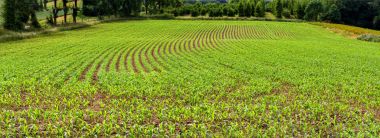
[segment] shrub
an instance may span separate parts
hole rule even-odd
[[[161,14],[158,14],[150,16],[149,17],[149,18],[156,19],[163,19],[167,20],[170,19],[174,19],[174,18],[173,14],[165,13]]]
[[[356,39],[360,40],[372,42],[380,42],[380,36],[379,35],[365,34],[360,36]]]

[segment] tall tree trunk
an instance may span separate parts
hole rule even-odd
[[[78,21],[76,20],[78,9],[77,4],[77,0],[74,0],[74,4],[73,13],[73,22],[75,23]]]
[[[147,16],[148,13],[148,0],[145,0],[145,12]]]
[[[64,23],[67,23],[67,14],[68,10],[67,5],[67,0],[63,0],[63,4],[64,18]]]
[[[58,12],[57,5],[57,0],[54,0],[54,6],[53,11],[54,25],[57,25],[57,16]]]
[[[45,10],[47,10],[47,6],[48,0],[44,0],[43,3],[44,1],[43,5]]]

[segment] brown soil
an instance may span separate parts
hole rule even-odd
[[[124,49],[119,55],[116,62],[116,71],[119,72],[120,70],[120,63],[122,55],[127,49]]]
[[[137,67],[135,61],[136,63],[135,58],[135,57],[137,50],[138,49],[134,50],[134,51],[132,55],[132,62],[131,60],[133,70],[135,73],[139,73],[139,71]]]
[[[128,58],[131,52],[134,48],[134,47],[130,49],[129,49],[126,54],[124,60],[125,58],[124,63],[124,65],[127,72],[128,72]],[[133,62],[133,61],[132,60],[132,62]]]
[[[109,60],[106,66],[106,72],[109,72],[110,70],[110,65],[111,65],[113,60],[117,54],[121,49],[120,49],[116,52],[114,52],[114,54],[112,56]]]
[[[148,56],[148,52],[150,49],[150,47],[146,49],[144,55],[148,63],[153,69],[154,71],[158,71],[159,73],[159,69],[155,66],[153,65],[149,57]],[[154,46],[152,49],[153,52],[154,48]],[[153,53],[154,55],[154,52]]]
[[[143,54],[142,54],[144,47],[140,49],[138,56],[139,60],[138,58],[140,64],[143,69],[144,72],[149,72],[149,70],[148,70],[143,62],[142,57]]]

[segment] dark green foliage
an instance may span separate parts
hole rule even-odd
[[[74,0],[74,4],[72,16],[73,16],[73,21],[75,24],[77,20],[78,10],[79,10],[78,5],[78,0]]]
[[[29,0],[16,0],[16,20],[21,22],[23,23],[27,23],[27,20],[28,22],[30,15],[29,17],[30,13],[30,9],[32,9],[32,5],[26,4]]]
[[[239,17],[244,17],[245,15],[245,7],[243,1],[240,1],[238,7]]]
[[[43,0],[43,6],[45,10],[47,10],[47,6],[48,0]]]
[[[280,0],[276,0],[275,6],[276,16],[278,18],[282,18],[282,14],[283,10],[282,1]]]
[[[31,25],[35,28],[41,28],[41,26],[38,21],[35,11],[31,13]]]
[[[200,14],[199,9],[195,7],[194,7],[191,12],[191,16],[194,17],[198,17]]]
[[[342,22],[346,24],[356,25],[358,26],[370,28],[373,27],[373,20],[376,15],[377,17],[380,7],[377,5],[373,5],[374,1],[375,0],[340,0],[340,1],[339,5],[337,5],[340,10],[340,12],[342,16]]]
[[[27,24],[30,19],[32,27],[36,28],[40,28],[41,27],[38,22],[35,12],[39,9],[39,6],[37,0],[6,0],[5,3],[3,16],[5,20],[4,24],[4,28],[11,30],[18,31],[20,31],[24,29],[24,24]]]
[[[63,4],[64,18],[64,23],[67,23],[67,16],[68,10],[69,10],[67,6],[68,0],[62,0]]]
[[[304,19],[305,13],[305,8],[303,4],[299,2],[298,2],[296,6],[296,15],[298,19]]]
[[[123,17],[134,15],[138,15],[141,9],[142,4],[143,0],[83,0],[83,7],[82,9],[83,15],[88,16],[108,16],[112,15],[117,16],[125,16]],[[146,0],[145,3],[147,7],[145,7],[145,9],[148,14],[148,10],[151,13],[161,13],[164,11],[161,9],[155,9],[157,8],[151,9],[149,7],[149,2],[153,2],[152,1]]]
[[[178,12],[179,15],[182,16],[191,14],[192,8],[192,6],[184,6],[180,8],[177,8]]]
[[[221,8],[217,7],[213,8],[212,8],[209,13],[209,17],[222,17],[223,15],[223,10],[222,12]]]
[[[332,4],[329,9],[327,13],[324,15],[323,20],[331,22],[337,23],[341,22],[341,16],[340,12],[338,8],[335,4]]]
[[[250,2],[248,1],[249,2],[245,3],[245,8],[246,6],[245,11],[245,15],[246,17],[250,17],[252,12],[252,10]]]
[[[38,6],[40,7],[38,7],[41,12],[44,8],[43,1],[44,0],[39,0]]]
[[[285,9],[282,11],[282,15],[286,18],[290,18],[291,17],[291,13],[289,9]]]
[[[198,17],[200,14],[200,12],[202,5],[200,2],[196,2],[192,7],[191,10],[192,8],[191,12],[191,16],[194,17]]]
[[[227,6],[227,16],[232,17],[233,17],[237,14],[236,13],[235,9],[231,6]]]
[[[16,9],[16,4],[14,0],[5,0],[4,4],[4,8],[3,15],[2,15],[4,19],[4,25],[3,23],[4,28],[11,30],[16,30],[21,29],[19,28],[21,27],[17,26],[16,21],[16,13],[15,15]]]
[[[200,14],[201,16],[205,16],[207,13],[207,12],[206,8],[202,6],[201,8],[200,6]]]
[[[255,9],[256,5],[255,1],[251,1],[250,5],[249,5],[251,8],[251,13],[249,13],[253,16],[255,16]]]
[[[227,15],[228,13],[229,4],[228,6],[227,4],[222,6],[223,14],[223,15]]]
[[[175,17],[179,16],[180,10],[179,9],[175,9],[174,11],[173,9],[173,14]]]
[[[52,12],[53,16],[53,22],[55,26],[57,24],[58,12],[62,9],[57,8],[57,0],[53,0],[54,6],[52,11],[53,13]]]
[[[380,29],[380,14],[378,17],[377,15],[374,19],[373,23],[373,27],[376,29]]]
[[[320,16],[321,15],[323,11],[323,7],[322,3],[318,0],[313,0],[306,6],[305,13],[305,17],[304,15],[305,20],[312,21],[317,21]]]
[[[52,15],[51,15],[47,17],[46,18],[46,23],[50,25],[54,25],[54,20]]]
[[[264,17],[265,15],[265,9],[264,5],[262,1],[259,1],[256,5],[255,12],[255,16],[258,17]]]
[[[95,16],[97,15],[97,11],[96,6],[98,4],[98,0],[83,0],[82,3],[82,14],[86,16]]]

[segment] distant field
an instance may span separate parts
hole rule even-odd
[[[0,43],[0,135],[36,136],[57,135],[75,137],[79,135],[110,137],[117,134],[131,136],[168,136],[181,135],[185,137],[197,136],[264,137],[379,137],[380,130],[380,44],[348,39],[330,32],[321,27],[303,23],[268,22],[254,21],[171,21],[147,20],[108,23],[73,31],[67,31],[31,39],[4,43]]]

